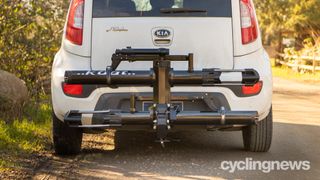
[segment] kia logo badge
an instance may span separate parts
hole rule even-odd
[[[154,33],[155,36],[159,38],[165,38],[170,36],[171,34],[171,32],[169,30],[165,29],[158,29],[160,30],[156,30]]]

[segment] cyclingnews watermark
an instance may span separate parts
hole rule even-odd
[[[264,173],[268,173],[275,170],[281,170],[286,171],[290,170],[294,171],[299,170],[304,170],[306,171],[311,169],[311,165],[310,161],[294,161],[286,160],[280,161],[274,160],[270,161],[268,160],[264,161],[258,160],[253,160],[253,158],[245,158],[244,160],[232,161],[222,161],[219,167],[223,170],[233,173],[236,171],[249,171],[258,170],[263,172]]]

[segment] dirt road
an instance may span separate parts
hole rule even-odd
[[[307,179],[320,179],[320,86],[308,85],[275,78],[275,83],[273,100],[274,120],[274,132],[272,148],[269,153],[255,153],[245,152],[242,148],[242,137],[240,132],[214,132],[180,133],[172,134],[171,137],[177,138],[182,141],[169,143],[165,149],[161,149],[160,144],[153,142],[154,138],[152,134],[144,133],[122,133],[119,139],[121,143],[120,149],[116,151],[112,150],[113,146],[112,133],[106,134],[102,136],[90,135],[86,136],[83,147],[83,151],[80,155],[73,157],[58,157],[54,156],[40,168],[36,172],[34,179],[151,179],[187,179],[191,180],[196,179],[228,179],[232,178],[251,179]],[[234,161],[245,160],[245,158],[252,158],[253,160],[270,161],[272,160],[279,161],[289,160],[294,161],[310,161],[311,165],[311,169],[307,171],[275,170],[268,173],[264,173],[260,171],[245,171],[239,170],[232,173],[222,169],[220,167],[222,161]]]

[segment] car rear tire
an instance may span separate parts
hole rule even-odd
[[[242,130],[244,146],[245,149],[249,151],[256,152],[266,152],[270,149],[272,138],[273,126],[272,107],[267,117],[264,119],[258,122],[257,124],[246,127]]]
[[[53,143],[54,149],[56,154],[61,155],[74,155],[79,153],[81,149],[82,139],[82,130],[78,128],[72,128],[57,118],[53,112],[52,115],[52,125]]]

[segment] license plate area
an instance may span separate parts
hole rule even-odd
[[[142,104],[142,111],[149,111],[149,108],[153,106],[154,103],[151,101],[143,101]],[[178,106],[180,111],[183,111],[184,109],[183,102],[181,101],[173,101],[170,103],[174,106]]]

